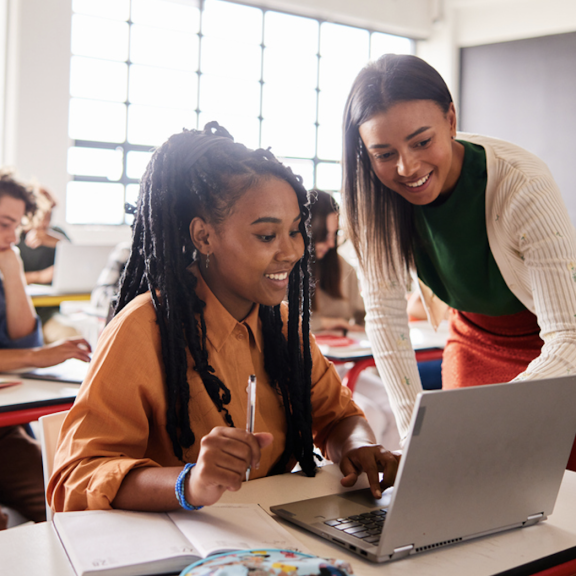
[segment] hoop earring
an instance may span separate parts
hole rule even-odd
[[[205,265],[205,269],[208,269],[210,260],[210,254],[208,253],[206,257]]]

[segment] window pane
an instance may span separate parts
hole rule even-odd
[[[168,107],[175,107],[195,110],[197,106],[197,72],[174,70],[138,65],[132,65],[130,71],[130,83],[129,98],[131,103]]]
[[[68,149],[68,159],[67,166],[69,174],[87,176],[94,176],[105,177],[111,180],[117,180],[121,178],[123,169],[123,153],[122,149],[117,149],[113,150],[82,147],[73,147]]]
[[[118,62],[73,56],[71,60],[70,83],[71,96],[125,102],[127,93],[127,64]]]
[[[375,33],[377,32],[371,34],[371,50],[370,57],[373,61],[380,56],[387,53],[406,54],[413,54],[413,41],[407,38],[381,33]]]
[[[296,122],[313,124],[316,120],[317,96],[316,90],[303,90],[299,85],[289,86],[282,86],[265,84],[263,88],[262,114],[265,119],[279,119],[292,120]]]
[[[367,61],[369,57],[369,32],[359,28],[329,23],[324,23],[321,25],[320,46],[320,54],[324,57],[328,57],[332,59],[338,59],[343,55],[346,59],[361,60]]]
[[[287,85],[295,85],[305,88],[316,88],[318,81],[318,59],[316,55],[310,54],[293,53],[291,50],[271,48],[266,47],[264,51],[264,59],[263,76],[266,82]]]
[[[338,87],[331,87],[321,90],[319,95],[318,118],[318,122],[322,125],[327,125],[334,124],[341,128],[344,110],[349,90],[349,86],[340,86]]]
[[[222,126],[227,129],[234,138],[235,142],[243,144],[249,148],[255,149],[260,147],[260,123],[257,117],[248,117],[223,113],[216,115],[206,113],[202,113],[200,116],[199,128],[203,129],[206,123],[216,120]]]
[[[72,53],[76,55],[96,57],[95,58],[125,61],[128,57],[128,49],[129,27],[127,23],[94,17],[74,14],[72,18],[71,45]]]
[[[327,23],[321,24],[320,61],[320,89],[327,86],[343,88],[347,92],[356,76],[363,66],[369,61],[369,35],[367,31],[355,28]]]
[[[265,13],[264,36],[264,43],[266,47],[275,47],[285,50],[288,46],[292,53],[304,53],[310,55],[314,55],[318,53],[318,38],[319,24],[317,20],[269,11]]]
[[[172,134],[181,132],[185,128],[189,128],[196,124],[195,113],[188,110],[159,108],[136,105],[129,105],[128,141],[135,144],[154,145],[154,146],[162,144]]]
[[[74,139],[115,142],[121,142],[125,141],[126,113],[126,108],[124,104],[72,98],[70,102],[69,131],[69,136]]]
[[[256,44],[262,44],[262,11],[256,8],[218,0],[205,0],[202,24],[202,31],[205,36],[212,36],[223,38],[228,42],[239,40]]]
[[[177,30],[185,31],[191,34],[199,32],[199,11],[197,7],[187,4],[162,0],[132,0],[131,20],[135,23]]]
[[[199,37],[195,34],[140,25],[133,25],[131,30],[130,49],[131,62],[166,68],[195,71],[198,67],[198,49]]]
[[[271,147],[274,154],[280,156],[311,158],[315,156],[316,132],[316,128],[314,124],[304,124],[293,121],[293,119],[280,119],[268,120],[264,119],[262,123],[262,148]]]
[[[318,125],[318,147],[317,154],[319,159],[340,161],[342,156],[342,138],[341,121],[335,121],[325,124]]]
[[[73,224],[121,224],[124,220],[124,186],[116,183],[104,183],[72,181],[68,183],[66,198],[66,222]]]
[[[314,187],[314,165],[312,160],[306,160],[287,158],[278,158],[285,165],[290,167],[295,174],[301,176],[303,179],[303,184],[305,188],[309,190]]]
[[[316,180],[316,186],[320,189],[328,191],[335,191],[340,190],[342,181],[341,166],[338,164],[321,163],[317,165]]]
[[[236,42],[228,42],[224,43],[221,39],[205,37],[202,42],[202,47],[201,68],[202,72],[211,75],[225,76],[233,78],[240,78],[248,80],[259,80],[261,76],[261,66],[262,50],[259,45]]]
[[[152,155],[152,152],[129,151],[127,155],[127,164],[126,169],[128,178],[139,179],[142,177]],[[127,188],[127,199],[128,197],[129,185]]]
[[[72,5],[73,12],[113,19],[127,21],[130,14],[130,5],[129,0],[73,0]]]
[[[260,96],[261,86],[258,81],[245,81],[238,79],[231,79],[207,75],[202,75],[200,79],[200,110],[216,120],[223,114],[232,114],[242,116],[258,117],[260,113]]]

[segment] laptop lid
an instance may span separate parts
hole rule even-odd
[[[375,501],[367,491],[351,492],[271,508],[275,513],[370,559],[382,562],[511,528],[529,525],[544,519],[552,512],[576,432],[576,376],[543,380],[523,381],[450,390],[424,392],[417,398],[407,442],[393,490],[380,501]],[[369,543],[325,524],[334,514],[350,516],[384,507],[388,510],[379,541]]]
[[[52,293],[57,294],[89,293],[95,287],[99,275],[106,264],[113,247],[109,245],[83,245],[66,242],[59,242],[56,247]]]

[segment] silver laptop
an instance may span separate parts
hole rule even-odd
[[[403,453],[394,488],[385,491],[381,500],[374,499],[368,489],[337,494],[271,507],[274,513],[372,561],[385,562],[501,531],[536,524],[552,513],[576,432],[576,375],[545,380],[523,381],[450,390],[423,392],[417,398],[406,447]]]
[[[28,295],[33,296],[75,294],[89,293],[95,287],[100,273],[107,263],[109,256],[113,249],[112,245],[87,245],[75,244],[61,241],[56,246],[53,281],[51,286],[32,284],[27,287]]]

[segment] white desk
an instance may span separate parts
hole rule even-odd
[[[346,559],[353,565],[355,576],[486,576],[496,574],[576,546],[576,472],[566,472],[554,513],[544,522],[535,526],[519,529],[434,551],[386,564],[373,564],[308,532],[281,521],[306,547],[319,556]],[[0,534],[0,557],[2,561],[2,573],[11,576],[26,576],[40,573],[44,576],[75,576],[54,530],[49,522],[12,529]],[[344,490],[340,485],[340,472],[336,466],[327,466],[319,471],[315,480],[296,474],[290,474],[250,481],[238,493],[227,493],[221,500],[231,502],[257,502],[267,509],[272,505],[299,498],[303,499]],[[534,572],[521,572],[517,574],[530,574]]]
[[[68,383],[22,378],[22,384],[0,389],[0,426],[6,426],[26,423],[37,420],[40,416],[69,409],[73,404],[79,389],[79,385]]]

